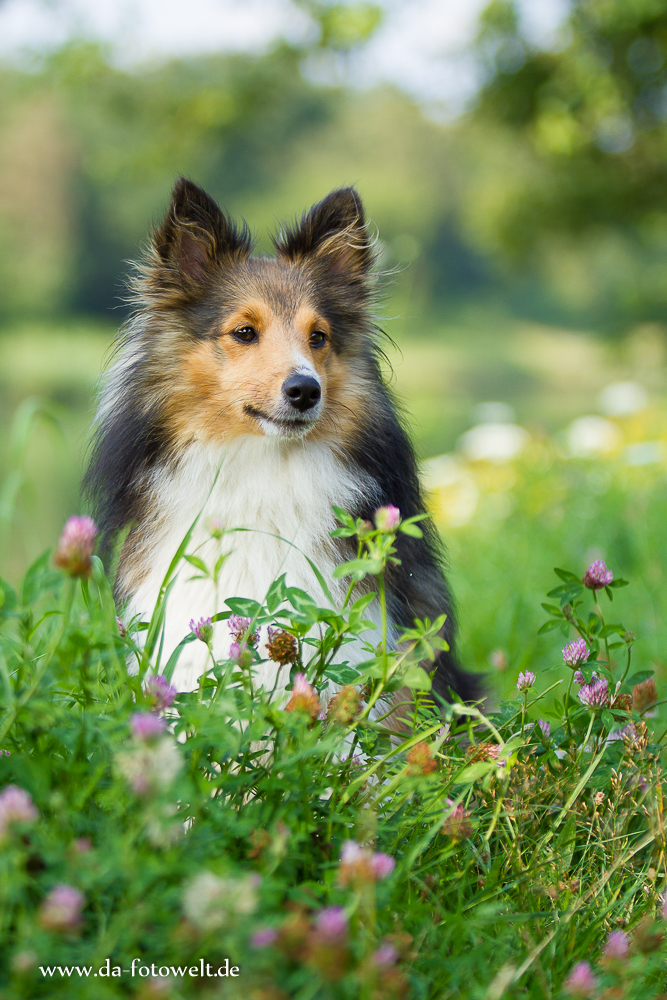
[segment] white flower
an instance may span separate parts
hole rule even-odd
[[[618,427],[610,421],[600,416],[591,415],[578,418],[571,423],[566,432],[567,450],[572,457],[590,457],[611,452],[620,445],[622,436]]]
[[[235,916],[246,915],[256,911],[258,903],[257,888],[261,879],[256,875],[249,875],[238,878],[221,878],[210,872],[204,871],[199,874],[186,886],[183,897],[183,909],[188,918],[199,930],[206,931],[218,929],[230,923]]]
[[[516,458],[525,448],[530,440],[530,435],[526,430],[518,425],[510,423],[482,423],[463,434],[459,440],[458,447],[469,460],[475,461],[484,460],[499,463],[507,462]]]
[[[116,763],[118,768],[128,781],[136,795],[145,795],[170,785],[181,769],[183,764],[179,750],[171,737],[166,736],[154,743],[136,745],[133,749],[116,754]]]
[[[648,404],[648,395],[646,389],[641,384],[630,381],[610,383],[600,393],[597,401],[600,409],[607,417],[616,417],[628,415],[638,412],[646,408]]]
[[[452,455],[442,455],[429,459],[423,466],[423,480],[430,495],[430,503],[436,517],[449,526],[458,526],[468,523],[474,514],[479,500],[479,491],[474,478],[462,460]]]

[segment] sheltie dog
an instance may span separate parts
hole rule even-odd
[[[188,549],[206,562],[220,543],[226,556],[216,588],[210,579],[190,580],[192,567],[184,563],[168,599],[163,650],[167,657],[189,631],[189,622],[224,610],[224,598],[237,596],[263,601],[273,580],[285,573],[287,585],[302,588],[322,601],[322,591],[308,560],[317,565],[341,604],[348,582],[332,579],[334,566],[353,556],[348,540],[330,538],[336,522],[332,504],[369,521],[378,507],[392,504],[407,518],[424,511],[414,452],[380,372],[380,333],[372,318],[374,248],[360,199],[353,187],[337,189],[274,239],[275,257],[253,256],[249,230],[239,226],[197,185],[182,178],[176,183],[167,215],[153,236],[133,283],[134,316],[126,326],[103,382],[86,485],[107,550],[118,533],[129,528],[119,559],[115,593],[127,616],[151,616],[167,569],[190,525],[200,514]],[[442,700],[453,692],[467,701],[478,696],[476,679],[458,668],[454,652],[454,618],[435,529],[425,520],[422,539],[399,534],[395,543],[400,563],[388,569],[386,585],[392,638],[419,619],[447,614],[444,636],[450,648],[425,667],[432,672],[432,692]],[[198,642],[185,647],[172,678],[179,690],[192,690],[206,667],[207,648]],[[231,639],[223,621],[213,627],[215,656],[227,655]],[[257,682],[275,688],[277,664],[268,660],[258,668]],[[369,658],[360,642],[343,647],[348,663]],[[214,517],[227,529],[248,528],[213,539],[207,525]],[[289,682],[278,679],[277,692]]]

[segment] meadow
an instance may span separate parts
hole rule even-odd
[[[81,565],[50,555],[66,518],[79,510],[77,487],[95,380],[112,331],[106,325],[39,326],[8,330],[2,342],[7,439],[2,498],[8,538],[0,629],[2,688],[0,783],[2,997],[59,997],[362,998],[661,997],[665,990],[665,867],[662,795],[665,508],[667,428],[661,369],[663,342],[660,327],[640,326],[622,345],[472,307],[428,330],[393,331],[401,352],[390,354],[395,385],[414,429],[434,516],[445,538],[459,611],[462,662],[487,675],[488,703],[474,710],[453,704],[438,718],[425,700],[428,679],[416,665],[436,642],[431,623],[417,624],[402,655],[371,647],[360,673],[331,663],[345,635],[363,630],[363,603],[331,609],[278,581],[262,607],[231,597],[212,627],[238,630],[240,655],[214,665],[199,692],[177,695],[154,681],[161,609],[140,642],[136,624],[121,635],[103,566],[88,554]],[[275,654],[291,670],[291,700],[280,707],[252,687],[253,634],[270,626],[283,630]],[[401,683],[413,687],[417,704],[408,734],[398,742],[370,713],[372,704]],[[614,589],[582,587],[585,569],[601,558],[613,572]],[[393,530],[379,531],[364,542],[363,558],[386,560]],[[326,677],[347,685],[345,697],[324,713],[319,700]],[[569,667],[561,650],[582,635],[587,655]],[[323,638],[312,647],[303,640],[314,626]]]
[[[527,6],[496,0],[479,16],[477,37],[465,55],[480,84],[465,113],[453,116],[445,95],[414,99],[392,84],[357,86],[354,71],[371,56],[375,33],[402,5],[306,3],[311,31],[258,52],[210,52],[134,65],[77,24],[58,48],[1,58],[0,81],[0,1000],[155,998],[218,1000],[565,1000],[658,1000],[667,996],[667,921],[664,813],[667,429],[667,236],[665,198],[667,4],[662,0],[585,0],[573,5],[554,47],[528,30]],[[438,623],[416,622],[399,653],[379,643],[358,670],[340,665],[346,637],[364,632],[364,600],[338,608],[276,581],[261,606],[230,594],[212,624],[196,624],[183,643],[209,642],[209,629],[232,629],[237,641],[232,660],[212,663],[197,692],[177,694],[168,684],[173,662],[158,663],[164,599],[149,622],[117,622],[110,581],[94,552],[94,528],[83,520],[79,490],[98,374],[123,313],[121,262],[136,258],[178,175],[190,176],[258,234],[260,252],[270,250],[267,234],[342,183],[356,183],[378,237],[389,377],[414,436],[433,515],[449,552],[448,574],[458,605],[460,660],[485,678],[486,702],[433,709],[421,663],[434,653]],[[360,564],[339,571],[381,577],[399,524],[385,513],[360,542]],[[252,684],[259,634],[290,677],[289,701],[279,705]],[[415,695],[407,733],[397,739],[380,717],[383,696],[402,684]],[[325,707],[326,680],[343,684],[343,694]],[[341,511],[341,532],[358,532]]]
[[[665,338],[661,325],[639,324],[624,340],[611,342],[591,333],[526,322],[493,305],[468,306],[437,321],[414,319],[414,302],[397,300],[386,305],[385,313],[406,318],[387,321],[388,378],[402,406],[423,463],[425,484],[432,490],[432,509],[448,549],[451,579],[459,608],[462,659],[470,669],[490,672],[503,690],[514,682],[488,660],[498,650],[515,671],[549,657],[537,635],[541,611],[533,596],[548,588],[553,566],[566,564],[582,572],[597,555],[634,580],[628,611],[642,633],[641,657],[662,670],[665,609],[662,584],[667,551],[664,509],[667,415],[665,411]],[[0,343],[1,414],[5,446],[0,503],[3,575],[15,582],[38,555],[54,545],[65,519],[80,510],[79,488],[98,375],[116,332],[112,325],[76,320],[58,325],[35,322],[6,329]],[[512,456],[480,457],[464,436],[478,425],[497,422],[520,427],[526,438]],[[640,400],[629,400],[630,412],[603,418],[600,403],[605,387],[629,383],[640,388]],[[575,420],[591,415],[603,420],[603,439],[583,447],[570,441]],[[499,412],[486,404],[503,402]]]

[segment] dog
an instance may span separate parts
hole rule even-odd
[[[217,587],[208,579],[188,580],[192,567],[184,563],[168,598],[163,647],[167,657],[188,632],[188,622],[220,612],[225,598],[237,596],[263,601],[272,581],[280,576],[322,600],[322,591],[309,560],[319,568],[340,604],[349,582],[332,578],[335,565],[356,555],[349,540],[330,537],[337,524],[332,504],[368,521],[382,505],[394,505],[405,519],[425,510],[414,451],[380,371],[381,333],[373,319],[375,251],[359,195],[352,186],[335,190],[274,238],[274,257],[254,256],[248,227],[238,225],[199,187],[183,177],[175,185],[167,215],[154,233],[132,283],[133,315],[124,329],[101,387],[90,460],[84,482],[107,552],[119,532],[127,532],[118,562],[115,596],[128,617],[152,614],[164,576],[188,528],[197,519],[188,551],[205,561],[224,555]],[[425,520],[422,537],[396,536],[398,563],[387,569],[386,588],[392,639],[416,620],[447,614],[443,633],[450,650],[440,652],[429,668],[435,697],[451,701],[451,691],[464,700],[479,698],[478,680],[456,664],[453,603],[443,573],[443,556],[433,524]],[[179,690],[193,690],[206,666],[207,649],[197,642],[181,655],[171,680]],[[257,683],[275,689],[277,665],[269,660],[257,667]],[[228,654],[230,638],[221,621],[215,625],[213,647],[217,657]],[[369,658],[359,642],[343,647],[348,663]],[[249,530],[211,537],[210,518],[227,528]]]

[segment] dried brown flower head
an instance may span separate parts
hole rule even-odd
[[[408,766],[407,773],[413,775],[428,775],[438,768],[437,762],[433,757],[429,745],[425,742],[418,742],[410,751],[407,756],[407,760]]]
[[[298,643],[295,636],[285,630],[269,626],[268,631],[267,652],[270,659],[282,665],[289,663],[296,663],[298,659]]]
[[[329,703],[327,714],[328,721],[344,726],[350,725],[361,712],[362,702],[359,692],[352,685],[346,685],[333,697]]]
[[[654,678],[651,677],[633,687],[632,698],[633,709],[637,712],[642,712],[649,708],[657,702],[658,698],[657,686]]]

